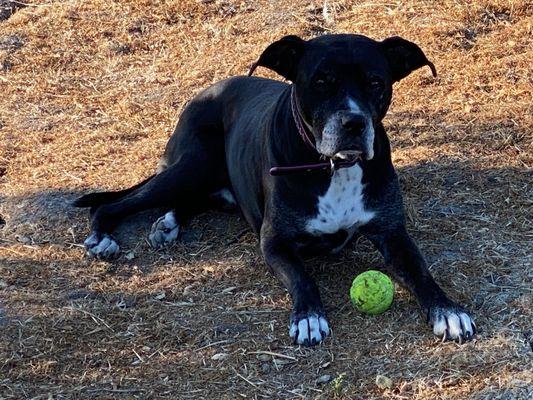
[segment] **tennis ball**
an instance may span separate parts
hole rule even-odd
[[[358,275],[353,282],[350,291],[350,298],[355,307],[364,313],[372,315],[377,315],[382,313],[388,309],[393,301],[394,289],[393,283],[389,277],[383,273],[375,270],[369,270]]]

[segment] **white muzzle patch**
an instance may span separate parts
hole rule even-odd
[[[363,111],[356,101],[349,96],[346,100],[347,109],[337,112],[330,116],[325,125],[322,132],[322,138],[316,144],[317,150],[322,154],[328,157],[332,157],[338,154],[338,158],[347,158],[347,151],[336,152],[339,144],[341,131],[342,131],[341,117],[340,113],[347,110],[354,114],[364,117],[366,123],[366,127],[363,133],[363,150],[362,148],[363,157],[367,160],[371,160],[374,156],[374,148],[373,150],[375,134],[371,116]]]
[[[355,100],[348,96],[347,100],[348,106],[351,112],[362,116],[365,118],[366,128],[364,132],[363,131],[364,143],[365,143],[363,151],[366,160],[371,160],[374,156],[374,141],[375,135],[374,128],[371,116],[368,114],[363,112]]]

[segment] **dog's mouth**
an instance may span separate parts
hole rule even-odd
[[[332,159],[335,161],[358,162],[362,159],[362,151],[354,150],[343,150],[345,151],[340,151],[333,155]]]

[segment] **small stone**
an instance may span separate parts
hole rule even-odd
[[[317,384],[324,384],[330,382],[332,379],[331,375],[327,374],[320,376],[316,381]]]
[[[194,285],[189,285],[185,287],[183,291],[183,295],[187,295],[191,293],[194,287]]]
[[[135,257],[135,253],[133,251],[129,251],[129,252],[125,254],[125,258],[128,260],[133,260]]]
[[[212,356],[211,359],[215,361],[222,361],[228,358],[230,356],[226,353],[217,353]]]
[[[291,364],[294,362],[290,360],[283,360],[275,358],[274,357],[273,362],[277,367],[282,367],[282,366],[287,364]]]
[[[17,239],[18,241],[24,244],[30,244],[31,242],[31,238],[25,235],[21,235],[17,237]]]
[[[271,358],[272,357],[266,354],[259,354],[256,356],[258,360],[266,362],[264,361],[270,361]]]
[[[155,301],[156,300],[163,300],[166,296],[165,292],[161,292],[154,296]]]
[[[391,379],[386,376],[377,374],[375,382],[376,384],[380,389],[391,389],[393,384]]]
[[[264,362],[261,366],[261,369],[263,373],[266,373],[270,371],[270,365],[265,363]]]
[[[120,300],[116,302],[116,306],[120,309],[123,310],[127,308],[128,306],[127,302],[123,299],[120,299]]]

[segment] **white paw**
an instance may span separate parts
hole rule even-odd
[[[433,328],[433,331],[435,335],[443,338],[443,340],[456,340],[461,343],[472,339],[476,332],[476,327],[474,322],[467,312],[455,307],[435,307],[430,310],[429,321]]]
[[[171,244],[176,241],[179,233],[179,226],[177,222],[173,211],[169,211],[163,216],[158,219],[152,226],[151,231],[148,237],[151,246],[155,248],[160,248]]]
[[[289,336],[293,339],[294,343],[307,346],[313,346],[323,341],[331,333],[326,318],[315,313],[310,313],[298,318],[292,318],[291,321],[289,331]]]
[[[99,259],[111,259],[117,257],[120,251],[120,247],[111,235],[107,234],[101,234],[93,232],[84,242],[88,255]]]

